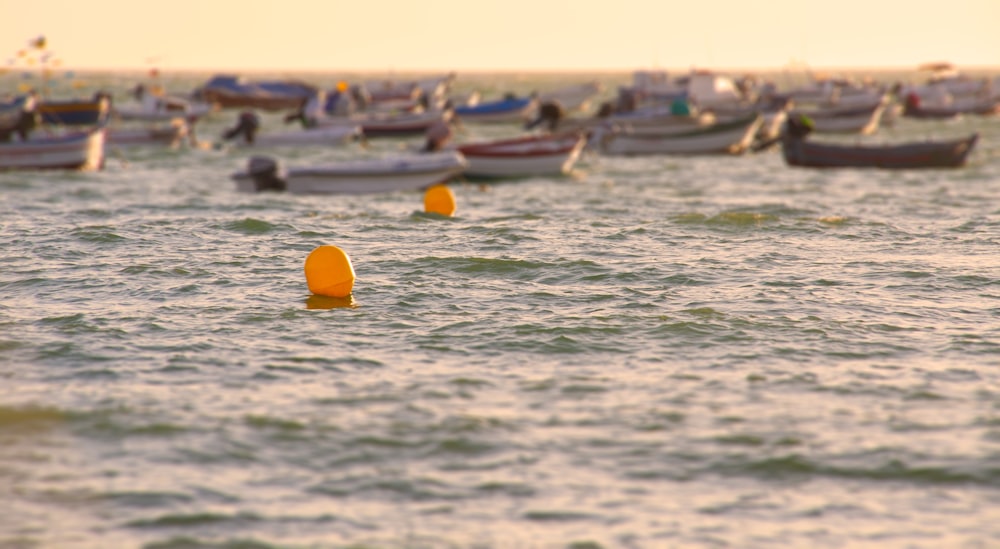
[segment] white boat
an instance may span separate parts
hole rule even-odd
[[[298,194],[362,194],[420,190],[435,184],[444,182],[463,172],[467,166],[467,162],[461,154],[455,151],[347,161],[332,164],[284,170],[275,159],[263,156],[254,156],[248,161],[247,170],[232,175],[239,192],[250,192],[281,190]]]
[[[96,128],[86,131],[77,131],[58,136],[31,138],[25,141],[15,141],[0,143],[0,170],[29,170],[58,169],[87,171],[100,170],[104,166],[106,129]]]
[[[538,100],[534,97],[518,97],[512,94],[508,94],[502,98],[490,101],[481,101],[474,105],[462,105],[454,107],[454,115],[463,123],[518,123],[528,121],[538,106]]]
[[[846,109],[836,108],[826,108],[806,110],[796,109],[792,110],[788,116],[793,117],[807,116],[813,121],[815,133],[836,133],[869,135],[875,132],[879,127],[885,106],[882,102],[866,107]]]
[[[590,140],[603,155],[641,155],[664,154],[690,155],[709,154],[741,154],[749,148],[763,121],[763,116],[755,113],[748,117],[713,124],[708,126],[659,134],[645,133],[632,133],[628,127],[610,129],[598,128]]]
[[[359,127],[366,138],[383,137],[396,137],[422,135],[431,127],[440,123],[448,123],[452,117],[452,110],[428,111],[418,113],[403,113],[399,114],[379,113],[367,113],[345,117],[325,117],[316,119],[316,123],[320,128],[335,127]]]
[[[360,126],[345,123],[341,124],[320,125],[282,131],[271,131],[259,132],[260,120],[256,113],[247,110],[239,115],[236,125],[223,133],[223,139],[227,141],[232,140],[239,146],[252,147],[271,147],[321,145],[333,146],[342,145],[358,140],[363,135]]]
[[[563,175],[571,171],[586,143],[586,136],[581,133],[539,135],[461,145],[456,148],[469,161],[464,175],[471,178],[516,178],[521,177]]]
[[[363,134],[360,127],[356,126],[342,125],[283,131],[263,132],[255,136],[253,143],[246,143],[245,139],[238,142],[241,146],[266,147],[319,145],[340,146],[359,140]]]
[[[192,124],[200,118],[214,111],[215,105],[203,102],[166,94],[160,86],[156,85],[149,88],[144,84],[139,84],[128,94],[134,99],[123,103],[112,103],[111,108],[112,119],[119,121],[158,122],[168,122],[180,119]]]
[[[588,109],[591,101],[599,95],[603,90],[603,86],[598,82],[594,81],[566,86],[561,88],[545,92],[539,95],[538,102],[542,104],[549,102],[557,102],[566,112],[583,111]]]
[[[205,103],[196,103],[181,98],[162,96],[145,95],[141,100],[119,105],[112,105],[112,117],[120,120],[128,121],[163,122],[179,118],[191,122],[195,121],[213,112],[215,106]]]
[[[186,138],[190,135],[188,124],[184,120],[176,119],[169,124],[164,125],[134,126],[112,126],[107,129],[106,144],[118,146],[130,146],[159,145],[171,147],[176,147]]]

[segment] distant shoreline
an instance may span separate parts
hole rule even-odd
[[[782,67],[742,68],[708,67],[649,67],[637,66],[631,69],[515,69],[486,70],[472,69],[412,69],[408,70],[386,69],[359,70],[355,69],[288,69],[276,68],[254,69],[176,69],[155,67],[110,69],[104,68],[67,68],[51,69],[54,74],[70,71],[82,75],[136,75],[145,76],[155,69],[162,75],[191,76],[222,74],[236,74],[258,77],[270,75],[356,75],[372,77],[406,77],[437,76],[454,72],[459,78],[463,75],[478,76],[517,76],[521,75],[535,77],[551,76],[557,78],[579,75],[631,76],[635,71],[664,71],[671,75],[683,75],[695,70],[702,70],[731,75],[756,74],[760,75],[773,74],[808,73],[835,76],[883,74],[906,74],[926,76],[931,73],[914,66],[872,67],[828,67],[797,65]],[[969,75],[1000,74],[1000,66],[955,66],[959,73]],[[27,72],[39,72],[39,67],[6,67],[0,71],[0,78],[13,74],[18,75]]]

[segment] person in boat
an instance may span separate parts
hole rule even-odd
[[[437,152],[443,150],[451,141],[453,134],[451,127],[446,121],[438,121],[427,129],[425,133],[425,143],[420,152],[428,153],[431,152]]]
[[[240,113],[236,125],[223,133],[223,139],[229,141],[242,135],[246,144],[254,144],[256,134],[260,126],[260,118],[253,110],[247,110]]]

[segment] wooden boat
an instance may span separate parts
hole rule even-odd
[[[806,110],[794,109],[789,113],[789,117],[794,117],[806,115],[814,122],[814,132],[819,133],[836,133],[869,135],[875,132],[879,127],[885,106],[882,102],[858,108],[822,108]]]
[[[254,111],[244,111],[238,118],[236,125],[223,133],[223,140],[232,141],[241,146],[265,147],[324,145],[334,146],[341,145],[360,139],[363,134],[359,126],[346,124],[328,125],[317,125],[293,130],[260,132],[260,119]]]
[[[763,116],[756,112],[746,117],[705,126],[659,134],[651,133],[631,133],[628,127],[606,131],[602,126],[596,129],[591,141],[603,155],[640,155],[663,154],[691,155],[708,154],[741,154],[749,148],[763,121]]]
[[[544,92],[540,94],[538,100],[540,104],[548,102],[557,102],[566,112],[583,111],[588,109],[591,101],[599,95],[603,90],[603,86],[596,81],[582,83],[565,86],[557,89]]]
[[[537,176],[557,176],[569,173],[579,157],[586,143],[586,136],[581,133],[549,134],[458,145],[457,149],[469,163],[463,175],[470,178],[513,178]]]
[[[296,80],[264,80],[252,81],[240,76],[222,74],[215,76],[195,91],[194,95],[207,103],[214,103],[223,108],[251,108],[270,111],[291,110],[296,108],[318,91],[316,87]]]
[[[39,170],[56,169],[90,171],[101,169],[104,165],[106,132],[104,128],[97,128],[85,131],[78,131],[59,136],[31,138],[25,141],[0,142],[0,170]]]
[[[125,121],[166,122],[177,118],[193,122],[209,114],[216,108],[212,104],[188,101],[182,98],[147,95],[140,100],[122,105],[113,105],[112,110],[112,118]]]
[[[527,121],[537,105],[537,100],[532,97],[521,98],[509,95],[501,99],[478,103],[474,105],[462,105],[454,107],[454,114],[464,123],[470,122],[479,123],[500,123],[523,122]]]
[[[177,119],[168,124],[129,126],[120,125],[110,126],[107,130],[106,141],[107,145],[122,146],[135,146],[156,145],[172,147],[176,147],[186,138],[190,136],[190,128],[184,120]]]
[[[466,159],[456,151],[348,161],[325,165],[284,170],[275,159],[264,156],[255,156],[249,159],[246,170],[232,175],[239,191],[250,192],[273,190],[301,194],[360,194],[418,190],[446,181],[463,172],[467,165]]]
[[[916,94],[911,92],[905,98],[902,112],[903,116],[920,119],[934,119],[943,120],[954,119],[966,114],[975,115],[988,115],[1000,113],[1000,99],[987,99],[972,98],[971,100],[959,101],[932,102],[926,101]]]
[[[95,126],[105,122],[110,114],[110,101],[106,94],[97,94],[92,99],[84,100],[41,100],[38,104],[38,111],[41,117],[41,123],[48,125],[71,126]]]
[[[407,114],[370,113],[345,117],[333,117],[321,118],[316,121],[319,127],[342,126],[360,127],[365,137],[396,137],[422,135],[433,126],[442,122],[447,123],[452,119],[452,110],[444,111],[426,111],[421,113]]]
[[[939,168],[954,168],[963,166],[978,140],[978,134],[951,140],[916,142],[888,145],[849,145],[811,142],[805,139],[809,132],[808,124],[790,117],[782,142],[782,151],[786,163],[791,166],[826,168],[848,167],[894,169]]]

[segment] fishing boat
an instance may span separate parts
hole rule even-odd
[[[606,129],[602,126],[597,128],[592,135],[591,141],[600,153],[613,156],[626,155],[645,155],[664,154],[687,155],[718,154],[740,154],[746,151],[752,143],[757,132],[763,122],[763,116],[758,113],[753,113],[748,116],[730,121],[718,122],[707,126],[681,130],[673,130],[667,133],[632,133],[628,127]]]
[[[146,93],[139,100],[120,105],[112,106],[112,117],[119,120],[128,121],[163,122],[179,118],[193,122],[213,112],[214,106],[207,103],[189,101],[183,98],[168,96],[157,96]]]
[[[90,99],[53,100],[47,99],[40,100],[37,108],[43,124],[59,126],[94,126],[104,123],[110,114],[110,98],[105,94],[99,93]]]
[[[547,134],[458,145],[457,150],[466,158],[468,165],[463,174],[469,178],[487,178],[491,179],[565,175],[571,171],[586,143],[586,136],[582,133],[570,133],[566,134]]]
[[[464,123],[470,122],[479,123],[500,123],[523,122],[529,119],[538,102],[534,97],[517,97],[510,94],[498,100],[481,102],[472,105],[462,105],[454,107],[454,114]]]
[[[854,145],[812,142],[805,138],[810,133],[809,123],[790,117],[782,141],[782,151],[786,163],[791,166],[822,168],[833,168],[846,167],[892,169],[941,168],[957,168],[965,164],[978,139],[978,133],[957,139],[877,145]]]
[[[422,135],[433,126],[442,123],[448,123],[452,118],[452,110],[428,111],[418,113],[366,113],[344,117],[326,117],[317,119],[316,124],[320,127],[359,127],[366,138],[383,137],[400,137]]]
[[[603,90],[602,83],[595,81],[591,81],[567,86],[541,93],[538,98],[539,104],[550,102],[557,102],[566,112],[583,111],[588,109],[591,101],[597,97]]]
[[[290,110],[296,108],[317,92],[317,87],[295,80],[261,80],[253,81],[241,76],[222,74],[214,76],[194,92],[194,96],[207,103],[214,103],[223,108],[251,108],[269,111]]]
[[[363,135],[360,127],[356,125],[345,124],[329,125],[314,125],[292,130],[260,132],[260,118],[254,111],[244,111],[239,115],[236,125],[224,132],[222,136],[225,141],[232,141],[239,146],[269,147],[319,145],[337,146],[346,144],[360,139]]]
[[[0,170],[43,170],[54,169],[92,171],[101,169],[104,163],[106,130],[102,127],[83,131],[74,131],[60,136],[31,138],[27,140],[0,143]]]
[[[869,135],[876,132],[879,127],[882,115],[885,109],[885,102],[880,102],[858,108],[825,107],[807,110],[794,109],[789,113],[789,117],[805,115],[814,121],[814,132],[819,133],[835,133]]]
[[[139,125],[135,126],[127,125],[110,125],[107,130],[106,141],[107,145],[122,146],[137,146],[154,145],[176,147],[186,138],[190,136],[190,126],[183,119],[177,119],[168,124]]]
[[[361,194],[419,190],[448,180],[462,173],[467,166],[467,161],[456,151],[435,153],[402,155],[389,157],[346,161],[332,164],[284,170],[276,159],[265,156],[254,156],[249,159],[246,170],[232,175],[239,192],[282,191],[299,194]]]

